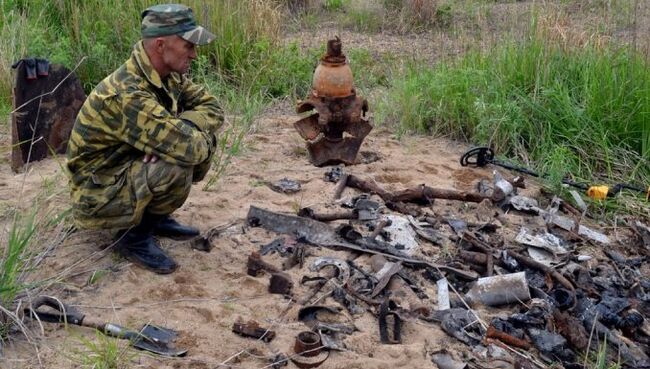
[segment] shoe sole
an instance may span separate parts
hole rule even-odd
[[[178,264],[172,269],[167,270],[165,269],[156,269],[148,266],[139,261],[140,260],[129,255],[125,255],[121,253],[117,253],[121,256],[135,265],[144,269],[154,272],[154,273],[163,275],[166,274],[170,274],[177,270],[178,268]]]

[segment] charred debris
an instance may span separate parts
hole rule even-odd
[[[616,251],[621,242],[584,224],[584,215],[559,198],[549,199],[547,205],[541,206],[535,199],[519,195],[517,190],[525,182],[506,179],[496,171],[492,182],[481,181],[480,191],[469,192],[435,188],[423,185],[392,192],[374,182],[333,167],[325,172],[324,181],[331,182],[332,202],[323,208],[303,208],[293,215],[250,206],[247,218],[248,226],[264,228],[277,236],[248,257],[248,275],[269,279],[269,292],[283,295],[302,305],[299,318],[312,334],[303,336],[320,343],[319,358],[308,362],[319,364],[328,358],[321,351],[345,350],[345,337],[356,334],[355,317],[369,313],[376,317],[378,339],[385,344],[399,344],[405,339],[403,326],[416,323],[437,326],[468,348],[464,355],[447,350],[431,353],[431,359],[439,368],[544,368],[554,363],[555,367],[585,368],[585,358],[605,350],[611,360],[629,368],[650,368],[650,326],[647,319],[650,309],[650,281],[647,277],[647,259],[650,252],[650,230],[642,222],[632,221],[627,228],[631,231],[624,247],[632,256]],[[452,211],[459,202],[476,203],[469,210],[456,214]],[[264,260],[277,253],[283,261],[275,265]],[[521,219],[517,226],[508,223],[505,214]],[[293,269],[303,276],[294,281],[287,272]],[[591,253],[578,252],[585,249],[603,251]],[[289,357],[297,357],[301,347]]]

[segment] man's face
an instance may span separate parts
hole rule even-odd
[[[190,68],[191,62],[193,60],[197,57],[196,46],[176,35],[164,38],[166,39],[162,48],[162,60],[166,68],[171,72],[176,72],[180,74],[184,74],[188,72]]]

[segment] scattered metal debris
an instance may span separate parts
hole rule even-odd
[[[334,198],[339,198],[346,187],[356,188],[364,193],[333,203],[341,208],[321,213],[309,208],[301,209],[298,216],[272,212],[251,206],[247,223],[290,236],[262,247],[263,251],[276,252],[290,260],[294,242],[306,248],[323,247],[349,252],[350,258],[325,256],[315,258],[309,269],[318,275],[304,275],[301,283],[310,290],[295,300],[305,305],[298,316],[319,338],[322,347],[331,350],[345,350],[343,335],[354,334],[353,318],[368,311],[377,316],[381,343],[400,344],[405,326],[418,319],[439,324],[447,334],[470,346],[482,347],[482,352],[459,361],[445,351],[433,353],[431,358],[439,367],[460,368],[536,368],[545,365],[530,354],[536,351],[543,362],[560,361],[568,368],[576,367],[585,350],[602,350],[601,344],[589,344],[590,327],[599,340],[611,343],[611,356],[620,351],[623,366],[644,368],[648,360],[644,351],[650,344],[650,326],[645,318],[650,310],[650,285],[639,270],[647,260],[645,248],[650,240],[650,228],[640,223],[632,227],[643,246],[638,253],[620,253],[610,247],[601,251],[611,259],[578,254],[579,242],[592,241],[611,245],[609,237],[582,224],[585,214],[556,197],[545,210],[534,199],[518,195],[516,189],[523,188],[522,178],[508,179],[495,172],[495,184],[482,193],[442,190],[421,186],[390,193],[375,183],[336,169],[325,176],[337,182]],[[435,198],[481,203],[464,207],[475,210],[474,216],[465,220],[452,213],[430,213]],[[480,319],[485,310],[465,310],[477,304],[496,306],[509,304],[518,311],[492,318],[489,324]],[[511,218],[502,216],[512,208],[520,211],[510,213],[525,218],[525,222],[508,224]],[[426,282],[436,282],[435,300],[429,300]],[[458,249],[441,256],[437,251],[454,243]],[[512,224],[522,224],[517,233],[499,232],[500,228],[512,229]],[[269,270],[268,266],[255,262],[253,270]],[[332,320],[318,319],[319,313],[338,318]],[[324,305],[325,301],[336,303],[337,307]],[[335,223],[331,227],[321,220]]]

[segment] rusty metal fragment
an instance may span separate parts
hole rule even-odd
[[[288,274],[281,272],[276,272],[278,273],[273,273],[270,279],[269,289],[269,293],[274,294],[289,295],[293,286],[293,283],[290,276]]]
[[[255,277],[260,275],[262,271],[266,271],[272,273],[280,272],[276,267],[262,260],[260,254],[257,252],[252,252],[249,256],[247,263],[247,274]]]
[[[12,161],[11,166],[14,171],[20,171],[26,163],[40,160],[53,153],[65,153],[75,118],[86,97],[80,82],[76,75],[62,65],[57,64],[47,65],[47,61],[40,59],[23,59],[12,66],[16,69],[16,84],[13,90],[13,107],[15,111],[12,115]],[[30,73],[30,69],[38,67],[38,73],[34,72]],[[30,67],[31,63],[37,64]]]
[[[354,87],[352,72],[345,56],[342,52],[342,42],[337,38],[328,41],[326,54],[321,58],[320,62],[313,75],[312,90],[306,100],[299,102],[296,109],[297,113],[314,112],[296,122],[294,126],[298,132],[307,142],[307,148],[311,163],[318,166],[343,163],[349,165],[356,163],[357,154],[364,139],[373,128],[366,117],[368,109],[368,104],[366,100],[356,94]]]
[[[258,323],[252,320],[247,323],[235,322],[232,328],[232,332],[245,337],[249,337],[253,338],[260,339],[265,342],[269,342],[273,340],[276,334],[274,331],[260,327]]]
[[[322,350],[323,346],[320,335],[318,333],[310,331],[303,331],[297,335],[294,347],[294,351],[296,355],[292,355],[290,358],[295,365],[302,369],[314,368],[319,366],[329,358],[329,351],[325,350]]]

